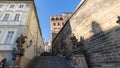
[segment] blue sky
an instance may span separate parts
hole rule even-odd
[[[80,0],[33,0],[35,1],[36,9],[37,7],[37,12],[39,20],[42,33],[42,38],[43,36],[44,41],[48,41],[50,38],[50,16],[57,15],[63,14],[61,13],[64,12],[73,12],[77,6],[80,2]]]

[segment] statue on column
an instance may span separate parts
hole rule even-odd
[[[72,48],[72,52],[75,53],[79,53],[78,50],[78,40],[75,36],[74,33],[70,39],[73,45]]]
[[[85,54],[84,43],[84,39],[81,35],[79,43],[77,39],[74,35],[74,33],[72,37],[71,36],[71,41],[73,45],[72,49],[73,49],[72,55],[71,56],[71,60],[70,61],[72,62],[73,66],[80,68],[88,68],[87,61],[86,63],[86,58],[84,54]],[[82,63],[81,61],[82,59]]]
[[[21,36],[17,38],[17,41],[16,39],[18,50],[23,48],[23,44],[25,43],[25,38],[27,38],[27,36],[23,36],[23,34],[21,34]]]
[[[24,36],[22,33],[17,39],[16,41],[18,49],[17,50],[13,50],[13,52],[15,56],[13,56],[14,61],[15,60],[13,65],[11,66],[15,68],[17,67],[20,67],[20,64],[21,58],[24,54],[24,50],[23,45],[25,42],[25,38],[26,40],[27,36]]]

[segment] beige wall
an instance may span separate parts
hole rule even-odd
[[[39,27],[39,22],[37,21],[37,17],[35,13],[36,12],[34,7],[32,6],[31,12],[29,16],[28,22],[26,26],[26,33],[25,34],[28,38],[27,37],[26,42],[24,46],[25,50],[24,56],[22,57],[21,64],[22,68],[24,68],[29,61],[35,56],[36,56],[37,52],[36,49],[39,49],[41,51],[40,49],[42,49],[43,45],[43,41],[40,28]],[[27,46],[28,44],[29,46],[29,42],[31,39],[33,43],[32,44],[30,47],[26,48]],[[41,43],[42,45],[40,45]]]
[[[77,9],[69,20],[70,22],[71,30],[74,35],[75,35],[78,40],[79,43],[81,35],[83,38],[84,36],[84,46],[87,52],[86,51],[88,59],[91,62],[89,63],[92,67],[96,68],[99,67],[104,68],[102,67],[107,68],[105,67],[111,68],[120,67],[119,65],[120,57],[120,46],[119,42],[120,38],[119,39],[120,29],[120,24],[116,23],[118,20],[118,18],[117,18],[120,14],[120,0],[84,0],[84,3],[77,8]],[[58,35],[54,41],[53,42],[53,46],[57,45],[61,45],[60,41],[59,42],[57,38],[59,38],[59,40],[61,40],[60,36],[63,34],[65,36],[67,36],[67,33],[65,34],[62,33],[63,32],[67,30],[67,28],[64,28],[67,26],[67,24]],[[65,45],[70,47],[68,48],[72,47],[67,44]],[[67,40],[70,40],[68,37]],[[66,40],[66,38],[63,39]]]
[[[63,52],[67,55],[70,55],[71,51],[72,52],[71,48],[72,50],[72,46],[70,38],[72,34],[71,33],[71,27],[69,21],[67,21],[67,24],[65,24],[64,28],[60,31],[53,41],[52,44],[53,51],[55,55],[61,54],[60,53],[60,49],[64,48],[65,50],[65,52]]]
[[[119,36],[120,38],[119,33],[120,25],[117,23],[116,23],[118,19],[117,17],[119,16],[120,12],[119,13],[120,7],[120,0],[98,0],[85,0],[85,1],[81,7],[77,10],[70,20],[70,23],[72,27],[72,33],[80,40],[81,35],[83,38],[84,36],[84,47],[86,48],[89,60],[90,60],[90,64],[94,67],[98,67],[94,65],[101,65],[101,67],[110,67],[114,68],[116,66],[120,67],[118,64],[119,64],[120,59],[119,52],[120,48],[117,48],[120,46],[119,43],[120,41]]]
[[[86,39],[92,36],[93,34],[94,33],[90,32],[92,29],[90,25],[92,24],[92,22],[96,21],[100,26],[103,31],[106,31],[113,28],[117,26],[120,26],[116,23],[117,19],[117,16],[119,16],[119,10],[120,8],[118,7],[120,4],[116,2],[118,2],[118,0],[114,1],[114,0],[107,1],[109,0],[103,1],[104,0],[98,1],[87,0],[78,10],[72,17],[70,21],[73,28],[72,29],[73,33],[75,33],[77,37],[80,37],[80,33],[82,37],[84,35],[85,35],[84,38],[86,38]],[[89,31],[89,36],[88,34]],[[74,28],[75,27],[77,28]]]

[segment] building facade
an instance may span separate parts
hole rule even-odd
[[[45,42],[44,51],[46,52],[50,52],[50,47],[52,47],[48,45],[48,42]]]
[[[24,68],[25,66],[29,61],[31,59],[35,56],[40,55],[40,54],[44,49],[44,43],[43,41],[41,32],[38,19],[37,17],[36,8],[35,10],[34,0],[20,0],[22,1],[14,0],[3,0],[5,1],[0,1],[0,53],[1,53],[3,57],[7,59],[6,65],[9,66],[11,64],[12,58],[12,53],[11,55],[13,48],[16,48],[17,50],[17,45],[16,40],[22,33],[25,36],[27,36],[27,39],[25,39],[25,43],[23,49],[24,47],[25,51],[24,55],[21,60],[21,67],[23,67]]]
[[[59,34],[59,32],[64,25],[67,20],[69,19],[72,14],[73,13],[69,13],[65,12],[60,15],[52,16],[50,18],[51,31],[51,35],[52,39],[53,40],[57,34],[58,32]]]
[[[73,46],[70,38],[71,38],[73,34],[74,34],[77,39],[78,42],[82,41],[80,39],[82,36],[83,38],[83,49],[84,47],[86,54],[86,58],[85,56],[87,63],[88,67],[93,68],[118,68],[120,67],[119,63],[120,64],[120,44],[119,45],[120,40],[119,36],[120,30],[120,11],[119,13],[120,7],[120,0],[87,0],[83,0],[77,8],[69,20],[67,24],[65,24],[65,25],[59,33],[55,38],[53,42],[53,52],[56,54],[60,54],[61,50],[60,49],[63,45],[64,44],[65,44],[64,47],[65,48],[64,53],[68,54],[70,57],[72,50],[71,52]],[[69,32],[66,32],[67,31]],[[62,36],[63,35],[65,36]],[[64,42],[65,41],[67,42]]]

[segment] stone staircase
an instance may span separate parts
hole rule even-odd
[[[30,61],[26,68],[75,68],[73,67],[64,59],[60,57],[56,56],[39,56],[35,57],[35,58],[31,60],[31,63]]]

